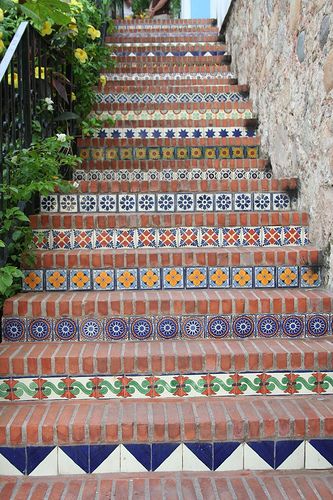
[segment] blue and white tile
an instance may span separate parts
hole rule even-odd
[[[291,201],[290,196],[286,193],[273,193],[272,196],[272,200],[273,210],[290,210],[291,206]]]
[[[119,212],[136,212],[136,196],[131,194],[120,194],[118,198],[119,208]]]
[[[0,447],[0,467],[1,475],[6,476],[23,476],[26,472],[26,448],[20,447]]]
[[[101,212],[116,212],[117,210],[117,196],[112,194],[102,194],[104,195],[99,195],[98,200],[98,210]]]
[[[211,443],[183,443],[183,471],[208,471],[213,469],[213,451]]]
[[[179,443],[173,443],[160,443],[152,444],[152,471],[164,472],[181,471],[183,468],[183,444]]]
[[[96,212],[97,210],[97,196],[95,195],[89,194],[85,194],[83,195],[79,195],[79,203],[80,211],[83,212]]]
[[[318,440],[314,439],[306,442],[305,445],[305,469],[327,469],[332,468],[333,464],[333,439],[324,439]]]
[[[89,472],[89,445],[77,445],[73,446],[69,445],[70,446],[64,446],[58,447],[58,475],[69,475],[84,474]]]
[[[67,194],[65,195],[59,195],[59,202],[60,212],[64,212],[66,213],[73,212],[77,212],[78,210],[78,204],[77,195]]]
[[[215,210],[218,211],[232,211],[233,207],[233,203],[232,194],[230,193],[221,193],[215,195]]]
[[[253,196],[253,204],[254,210],[258,210],[261,211],[266,210],[270,211],[271,209],[271,194],[269,193],[254,193]]]
[[[45,212],[49,213],[54,212],[58,212],[59,208],[58,203],[58,196],[56,195],[49,195],[47,196],[41,196],[40,199],[40,208],[41,212]]]
[[[89,449],[89,453],[90,473],[98,474],[101,473],[119,473],[121,469],[121,445],[90,445]]]
[[[275,445],[275,469],[280,470],[299,470],[305,468],[305,441],[295,440],[287,440],[285,441],[277,441]]]
[[[121,472],[129,472],[133,473],[138,472],[146,472],[151,470],[151,445],[143,444],[120,444],[120,468]]]
[[[58,473],[58,452],[57,447],[53,446],[31,446],[27,448],[27,474],[31,476],[56,476]]]
[[[274,441],[257,441],[257,442],[244,443],[244,469],[253,470],[270,470],[274,469]]]
[[[162,268],[162,285],[164,289],[175,289],[180,288],[178,289],[184,288],[184,268],[182,267],[164,267],[166,268]],[[178,273],[174,276],[172,276],[176,273]]]
[[[175,196],[174,194],[166,193],[160,193],[162,194],[157,194],[157,211],[162,212],[174,212],[175,210]]]
[[[177,194],[176,196],[177,210],[179,212],[194,211],[195,204],[194,195],[195,194],[187,193],[183,193],[181,194]]]
[[[203,73],[156,73],[152,74],[146,73],[109,73],[105,74],[108,81],[158,81],[181,80],[203,80],[201,81],[216,79],[220,79],[235,78],[234,74],[230,72],[225,72],[215,71],[217,72]]]
[[[252,209],[252,198],[251,194],[247,193],[236,193],[234,197],[234,210],[237,211],[251,211]]]
[[[196,206],[195,204],[196,211],[200,211],[209,212],[214,210],[214,195],[209,193],[204,193],[200,194],[196,194]]]
[[[232,471],[243,470],[244,466],[244,443],[236,442],[229,442],[225,441],[227,442],[214,443],[214,456],[213,471]]]
[[[156,210],[156,206],[155,195],[150,194],[146,193],[147,194],[139,194],[138,197],[137,201],[138,209],[139,212],[155,212]]]

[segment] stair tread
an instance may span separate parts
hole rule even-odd
[[[0,345],[0,376],[5,377],[27,376],[92,375],[155,374],[170,373],[208,373],[250,371],[285,370],[294,372],[298,370],[331,371],[333,367],[333,338],[315,339],[300,339],[296,342],[289,339],[262,339],[246,339],[242,342],[236,342],[230,339],[218,340],[204,339],[175,341],[161,341],[134,342],[121,344],[104,342],[46,342],[30,344],[22,343]]]
[[[303,439],[333,437],[333,396],[306,395],[296,397],[288,395],[271,397],[262,395],[249,397],[241,396],[223,398],[157,399],[142,400],[118,399],[111,401],[97,399],[83,400],[51,401],[3,403],[0,409],[0,445],[75,444],[133,442],[149,443],[161,441],[173,442],[238,440],[243,441],[259,439],[295,439],[301,436]]]
[[[63,475],[59,477],[28,477],[13,478],[0,476],[0,495],[11,500],[18,500],[29,497],[35,500],[60,500],[64,498],[92,498],[101,499],[110,498],[110,493],[114,492],[114,498],[122,498],[130,500],[148,498],[154,499],[163,498],[182,498],[186,499],[205,498],[212,500],[236,498],[236,492],[242,495],[242,500],[278,500],[302,498],[331,498],[333,487],[333,476],[331,471],[297,471],[290,470],[286,471],[267,471],[263,472],[253,471],[225,472],[172,472],[134,473],[117,473],[86,475]],[[315,491],[321,496],[316,496]]]

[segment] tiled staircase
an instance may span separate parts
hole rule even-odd
[[[42,479],[4,480],[2,494],[26,492],[34,497],[61,498],[108,484],[112,491],[129,491],[125,473],[152,472],[131,485],[131,494],[147,499],[145,492],[156,487],[156,499],[167,489],[172,498],[249,498],[299,498],[294,493],[314,491],[331,499],[333,479],[327,472],[300,472],[306,469],[328,469],[333,467],[333,441],[332,294],[321,286],[320,251],[309,243],[308,214],[297,209],[297,178],[274,179],[269,163],[260,156],[260,142],[247,86],[237,84],[225,46],[218,42],[218,29],[210,20],[119,22],[118,30],[109,42],[118,63],[98,95],[97,115],[115,118],[115,127],[101,129],[95,138],[78,140],[83,167],[74,173],[74,194],[57,194],[41,198],[41,214],[30,217],[38,250],[34,269],[26,269],[23,292],[5,302],[0,360],[0,474],[31,476],[112,473],[93,482],[61,480],[44,483]],[[166,472],[200,471],[195,478],[187,473],[162,475]],[[246,469],[269,472],[251,475]]]

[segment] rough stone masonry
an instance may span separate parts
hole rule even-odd
[[[240,83],[250,83],[250,97],[259,116],[263,152],[270,158],[275,176],[295,176],[299,178],[299,207],[310,212],[310,237],[312,242],[324,249],[326,276],[329,286],[333,289],[333,4],[332,0],[234,0],[225,29],[227,44],[232,47],[233,69],[239,76]]]

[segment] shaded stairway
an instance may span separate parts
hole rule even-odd
[[[54,475],[129,472],[278,470],[326,469],[333,466],[332,294],[321,287],[320,251],[309,243],[308,214],[297,209],[297,178],[274,179],[268,162],[260,156],[260,141],[247,87],[237,85],[225,47],[218,42],[218,29],[209,21],[185,21],[119,22],[117,33],[109,40],[111,55],[119,60],[115,71],[107,74],[108,82],[99,93],[95,113],[116,118],[115,128],[102,128],[94,138],[78,141],[83,168],[73,174],[77,190],[72,194],[56,194],[41,198],[41,214],[30,217],[38,249],[35,268],[25,270],[24,292],[5,302],[1,354],[0,470],[3,474]]]

